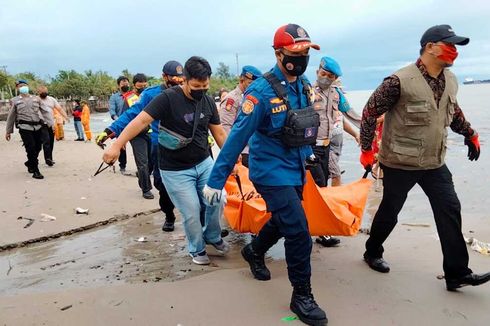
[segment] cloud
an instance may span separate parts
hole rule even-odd
[[[192,55],[203,55],[215,68],[220,61],[227,64],[232,72],[236,72],[236,54],[238,53],[239,65],[252,64],[265,71],[271,68],[275,62],[271,45],[274,32],[281,25],[292,22],[302,25],[322,48],[320,52],[311,53],[310,66],[306,73],[313,80],[320,57],[326,55],[334,56],[341,64],[344,74],[343,80],[347,87],[353,89],[373,88],[388,74],[418,57],[419,37],[430,26],[440,23],[450,23],[457,32],[472,37],[470,45],[463,50],[453,70],[459,75],[478,75],[490,74],[488,61],[485,55],[488,51],[490,23],[488,17],[490,2],[485,0],[464,1],[422,0],[400,1],[347,0],[341,1],[307,0],[259,0],[224,2],[218,0],[160,1],[141,0],[71,1],[54,0],[46,1],[5,1],[0,12],[0,45],[0,65],[7,65],[9,72],[33,71],[42,76],[55,75],[59,69],[92,70],[104,70],[116,75],[126,68],[156,76],[160,75],[162,66],[167,60],[174,59],[183,62]],[[22,20],[18,19],[18,13],[22,14]]]

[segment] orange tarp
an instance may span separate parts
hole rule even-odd
[[[327,187],[321,188],[316,185],[309,171],[303,193],[303,205],[306,214],[311,235],[341,235],[348,236],[357,234],[360,226],[369,191],[372,181],[367,179],[361,179],[349,184],[337,187]],[[266,210],[266,204],[254,187],[248,176],[248,168],[237,164],[238,178],[232,175],[228,179],[225,186],[228,195],[224,215],[231,227],[238,232],[245,232],[258,233],[262,227],[270,219],[270,214]]]

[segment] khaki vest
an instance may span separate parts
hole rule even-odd
[[[434,98],[434,94],[416,64],[412,64],[394,73],[400,79],[400,99],[392,109],[386,113],[384,122],[379,160],[383,164],[389,167],[407,170],[422,170],[439,168],[444,164],[447,136],[447,128],[452,121],[456,102],[456,97],[458,86],[456,76],[447,69],[444,70],[445,82],[445,88],[438,107]]]
[[[313,106],[315,110],[320,116],[320,124],[317,139],[320,140],[326,140],[332,138],[332,133],[337,116],[341,112],[338,110],[339,102],[340,98],[335,86],[330,86],[327,90],[323,90],[317,86],[314,88],[315,94],[315,100]]]

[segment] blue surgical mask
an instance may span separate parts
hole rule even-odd
[[[29,87],[27,86],[23,86],[19,87],[19,93],[22,94],[28,94],[29,92]]]

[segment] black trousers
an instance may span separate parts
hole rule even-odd
[[[52,157],[54,146],[54,137],[55,139],[54,131],[52,127],[44,127],[48,129],[46,131],[48,139],[44,142],[42,148],[43,146],[44,157],[45,161],[52,160],[53,160],[53,155]]]
[[[446,165],[436,169],[411,171],[391,168],[381,165],[384,173],[383,186],[383,197],[372,224],[369,238],[366,243],[367,254],[373,257],[382,257],[384,249],[382,245],[397,223],[397,217],[406,200],[408,193],[416,183],[422,188],[430,201],[443,253],[443,267],[446,278],[457,278],[472,272],[468,267],[469,258],[468,253],[461,229],[461,205],[454,188],[451,174]]]
[[[252,246],[255,251],[260,254],[264,254],[282,237],[286,238],[284,243],[289,280],[293,286],[310,283],[311,273],[310,259],[312,247],[312,243],[305,214],[301,203],[302,197],[303,186],[266,186],[255,184],[254,185],[265,201],[267,206],[267,210],[271,212],[271,218],[263,227],[257,236],[252,242]]]
[[[125,149],[121,149],[120,154],[118,161],[119,161],[119,165],[120,169],[125,169],[127,164],[127,154]]]
[[[313,152],[315,156],[319,159],[319,164],[309,169],[316,184],[320,187],[326,187],[328,183],[329,173],[329,165],[330,145],[326,146],[312,146]]]
[[[130,140],[133,151],[135,162],[137,169],[138,182],[139,186],[143,193],[151,190],[152,188],[150,177],[152,170],[150,170],[151,152],[151,147],[149,135],[141,134]]]
[[[159,190],[159,205],[161,210],[166,216],[166,221],[171,222],[175,222],[175,216],[173,212],[174,206],[170,198],[162,181],[159,168],[159,151],[158,144],[152,144],[151,151],[151,159],[150,168],[153,172],[154,184],[155,188]]]
[[[245,153],[243,153],[241,154],[242,158],[242,165],[248,168],[249,168],[249,154]]]
[[[27,167],[35,171],[39,172],[38,163],[38,156],[41,150],[43,143],[46,142],[48,137],[46,128],[44,127],[36,131],[18,129],[25,148],[27,156]]]

